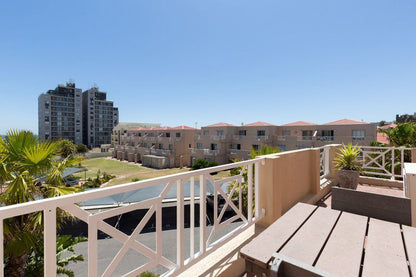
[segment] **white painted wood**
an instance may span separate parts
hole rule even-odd
[[[182,180],[178,180],[177,183],[177,264],[179,268],[183,266],[184,264],[185,249],[184,240],[184,207],[183,203],[184,195],[184,183]]]
[[[0,272],[0,277],[3,277],[4,275],[4,232],[3,223],[3,219],[0,219],[0,267],[1,265]]]
[[[253,167],[254,166],[250,165],[248,167],[248,172],[247,176],[248,180],[247,179],[248,189],[248,209],[247,213],[248,217],[248,222],[251,222],[253,217]]]
[[[255,188],[255,217],[258,217],[260,213],[259,202],[259,196],[258,198],[259,192],[259,164],[257,161],[255,164],[255,180],[254,184]]]
[[[45,276],[56,276],[57,272],[56,263],[56,208],[52,208],[43,210],[44,216],[44,272]]]
[[[194,257],[195,252],[194,248],[195,242],[195,181],[194,177],[191,177],[190,182],[190,258],[193,259]]]
[[[90,277],[94,277],[98,275],[98,255],[97,234],[97,222],[93,217],[89,217],[88,220],[88,272],[88,276]]]
[[[206,226],[206,180],[204,175],[200,175],[200,249],[199,253],[203,254],[206,250],[206,231],[207,233]]]

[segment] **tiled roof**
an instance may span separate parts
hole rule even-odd
[[[281,126],[302,126],[313,125],[317,125],[317,124],[309,122],[303,121],[295,121],[297,122],[288,123]]]
[[[361,124],[368,124],[368,123],[363,121],[359,121],[348,119],[342,119],[340,120],[339,120],[323,124],[321,125],[344,125]]]
[[[268,123],[260,121],[256,121],[258,122],[248,123],[250,124],[246,124],[243,126],[277,126],[269,123]]]
[[[183,125],[179,126],[173,127],[170,129],[175,129],[175,130],[179,129],[184,130],[196,130],[195,128]]]
[[[231,126],[235,127],[235,125],[223,122],[219,122],[214,124],[212,124],[204,127],[224,127]]]
[[[195,130],[197,129],[188,126],[182,125],[181,126],[173,127],[166,126],[160,127],[152,127],[146,128],[140,127],[142,128],[136,128],[131,131],[158,131],[175,130]]]
[[[384,129],[394,128],[398,125],[393,123],[392,124],[386,125],[379,127],[377,128]]]
[[[377,141],[384,144],[389,144],[389,138],[386,134],[382,133],[377,133]]]

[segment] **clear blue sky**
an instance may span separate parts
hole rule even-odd
[[[221,121],[237,124],[261,120],[278,125],[298,120],[322,123],[343,118],[370,121],[393,120],[396,113],[413,113],[416,109],[416,1],[367,0],[287,1],[237,0],[177,1],[139,0],[123,1],[40,1],[3,1],[0,8],[0,89],[1,103],[0,134],[11,128],[30,129],[37,133],[37,95],[73,78],[79,88],[87,89],[96,83],[120,109],[120,121],[125,122],[156,122],[172,126],[183,124],[193,126],[198,122],[198,127]]]

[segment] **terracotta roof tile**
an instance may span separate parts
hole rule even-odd
[[[348,119],[343,119],[339,120],[323,124],[321,125],[345,125],[362,124],[368,124],[367,122],[359,121]]]
[[[257,122],[250,123],[248,124],[243,125],[245,126],[277,126],[266,122],[258,121]]]
[[[204,127],[226,127],[230,126],[235,127],[235,125],[223,122],[219,122],[214,124],[212,124]]]
[[[317,125],[317,124],[309,122],[303,121],[295,121],[297,122],[288,123],[281,126],[304,126],[313,125]]]

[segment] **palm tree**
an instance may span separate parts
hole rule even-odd
[[[37,197],[45,198],[63,195],[77,191],[77,189],[64,187],[62,173],[65,168],[80,161],[79,159],[69,156],[62,160],[56,160],[57,142],[44,142],[37,139],[31,132],[25,131],[12,130],[7,133],[6,139],[0,139],[0,184],[8,184],[0,197],[0,202],[5,205],[12,205],[32,201]],[[6,263],[5,270],[6,276],[28,276],[30,259],[39,259],[43,265],[43,252],[42,248],[43,240],[38,238],[43,238],[43,212],[38,212],[4,220],[4,238],[5,246],[4,250]],[[64,221],[64,212],[59,211],[57,217],[58,225]],[[46,175],[46,184],[40,184],[38,180]]]

